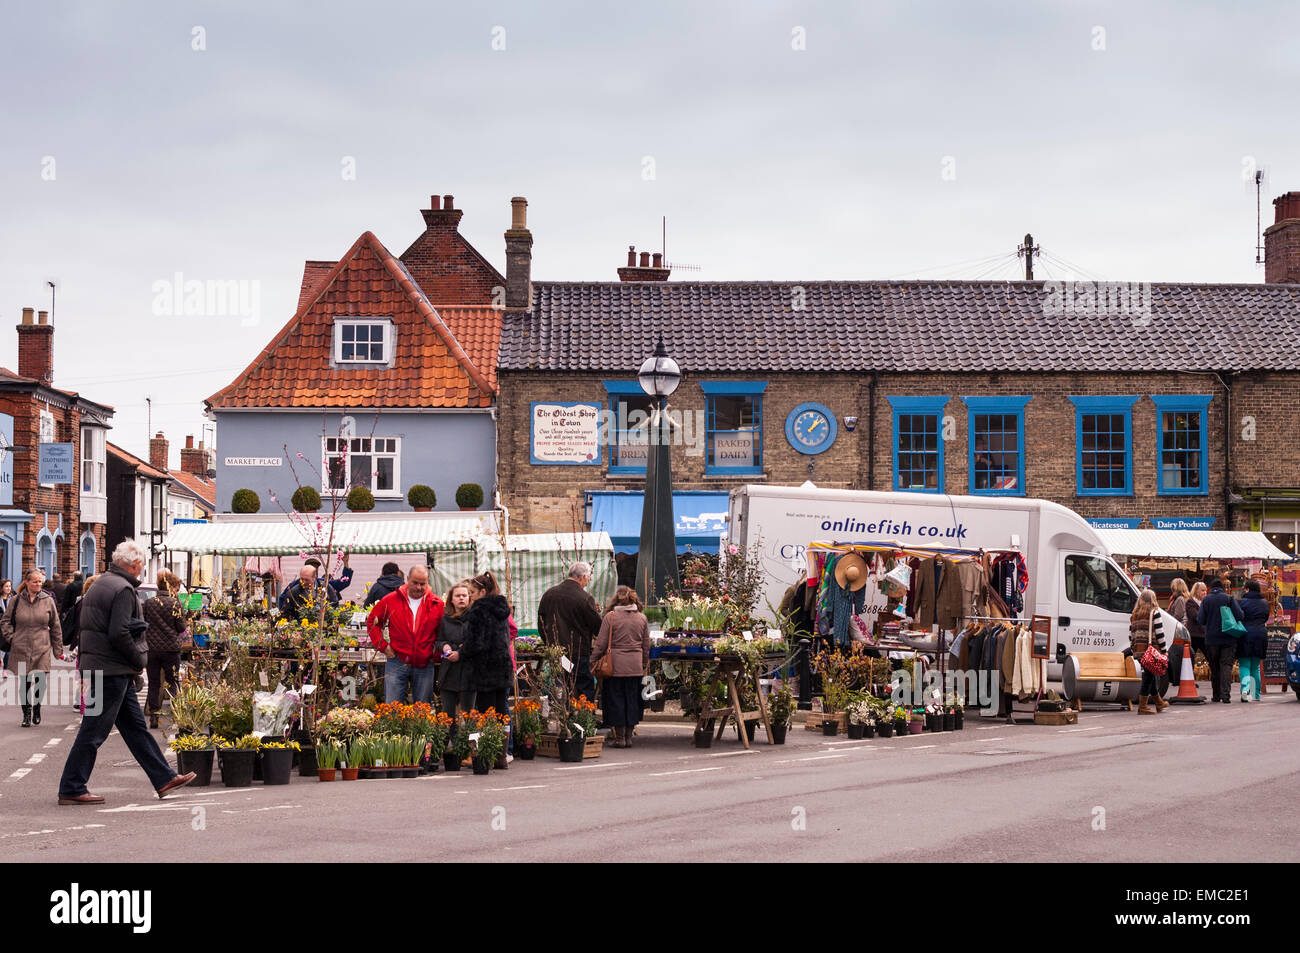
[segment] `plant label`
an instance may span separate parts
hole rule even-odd
[[[262,687],[269,687],[269,680],[265,671],[261,671],[259,674],[259,681]]]
[[[314,693],[317,686],[313,685],[305,684],[302,686],[302,690],[301,694],[304,696],[308,696]]]
[[[479,740],[481,733],[477,732],[472,732],[469,736],[468,740],[472,743],[476,743]]]
[[[569,660],[567,656],[562,656],[560,662],[561,666],[566,673],[569,673],[573,671],[573,663]]]
[[[365,625],[369,613],[365,611],[360,611],[352,613],[350,622],[350,626],[356,627],[360,627]]]
[[[744,641],[748,642],[752,642],[754,637],[752,630],[746,630],[742,633]]]

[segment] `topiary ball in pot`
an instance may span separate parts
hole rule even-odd
[[[436,506],[436,495],[434,490],[427,485],[417,484],[409,488],[407,496],[408,502],[414,509],[431,509]]]
[[[260,509],[260,498],[252,489],[242,488],[235,491],[232,497],[231,508],[234,513],[247,514],[257,513]]]
[[[375,500],[373,494],[368,488],[359,486],[352,489],[347,495],[346,502],[348,509],[354,512],[367,512],[373,510],[375,506]]]
[[[298,512],[316,512],[321,508],[322,502],[320,495],[313,487],[303,486],[294,491],[291,498],[291,503],[294,510]]]
[[[467,483],[458,486],[455,496],[457,506],[464,510],[474,510],[481,506],[484,500],[484,490],[479,484]]]

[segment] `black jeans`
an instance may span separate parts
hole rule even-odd
[[[507,702],[509,691],[507,687],[498,689],[478,690],[474,696],[474,707],[482,714],[490,708],[494,708],[497,715],[504,715],[508,713]]]
[[[1212,701],[1232,698],[1232,669],[1237,655],[1237,644],[1207,645],[1206,654],[1211,666],[1212,676]]]
[[[596,699],[596,682],[590,671],[590,656],[586,655],[579,658],[576,669],[574,693],[574,699],[586,694],[587,700],[594,703]]]
[[[144,770],[156,791],[176,776],[164,758],[153,735],[149,731],[134,688],[132,676],[104,676],[99,697],[87,697],[87,710],[68,755],[59,785],[59,798],[76,797],[87,793],[87,783],[94,768],[98,750],[115,726],[132,755]],[[92,693],[95,686],[94,679],[88,679],[86,684]]]
[[[180,660],[180,652],[157,652],[150,650],[147,656],[147,671],[148,689],[146,703],[146,711],[153,715],[160,711],[162,681],[165,677],[170,691],[174,693],[178,687],[177,672]]]
[[[48,673],[38,671],[27,673],[23,678],[21,705],[25,707],[43,704],[48,690]]]

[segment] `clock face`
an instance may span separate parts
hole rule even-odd
[[[798,450],[805,453],[820,453],[832,444],[836,435],[835,419],[828,409],[816,404],[803,404],[793,410],[787,422],[787,435],[790,443]]]

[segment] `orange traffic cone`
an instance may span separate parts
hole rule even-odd
[[[1199,704],[1207,702],[1205,697],[1199,695],[1196,686],[1193,665],[1189,643],[1177,640],[1173,644],[1170,657],[1171,667],[1175,662],[1176,658],[1181,660],[1179,688],[1177,695],[1169,700],[1175,703],[1184,703]]]

